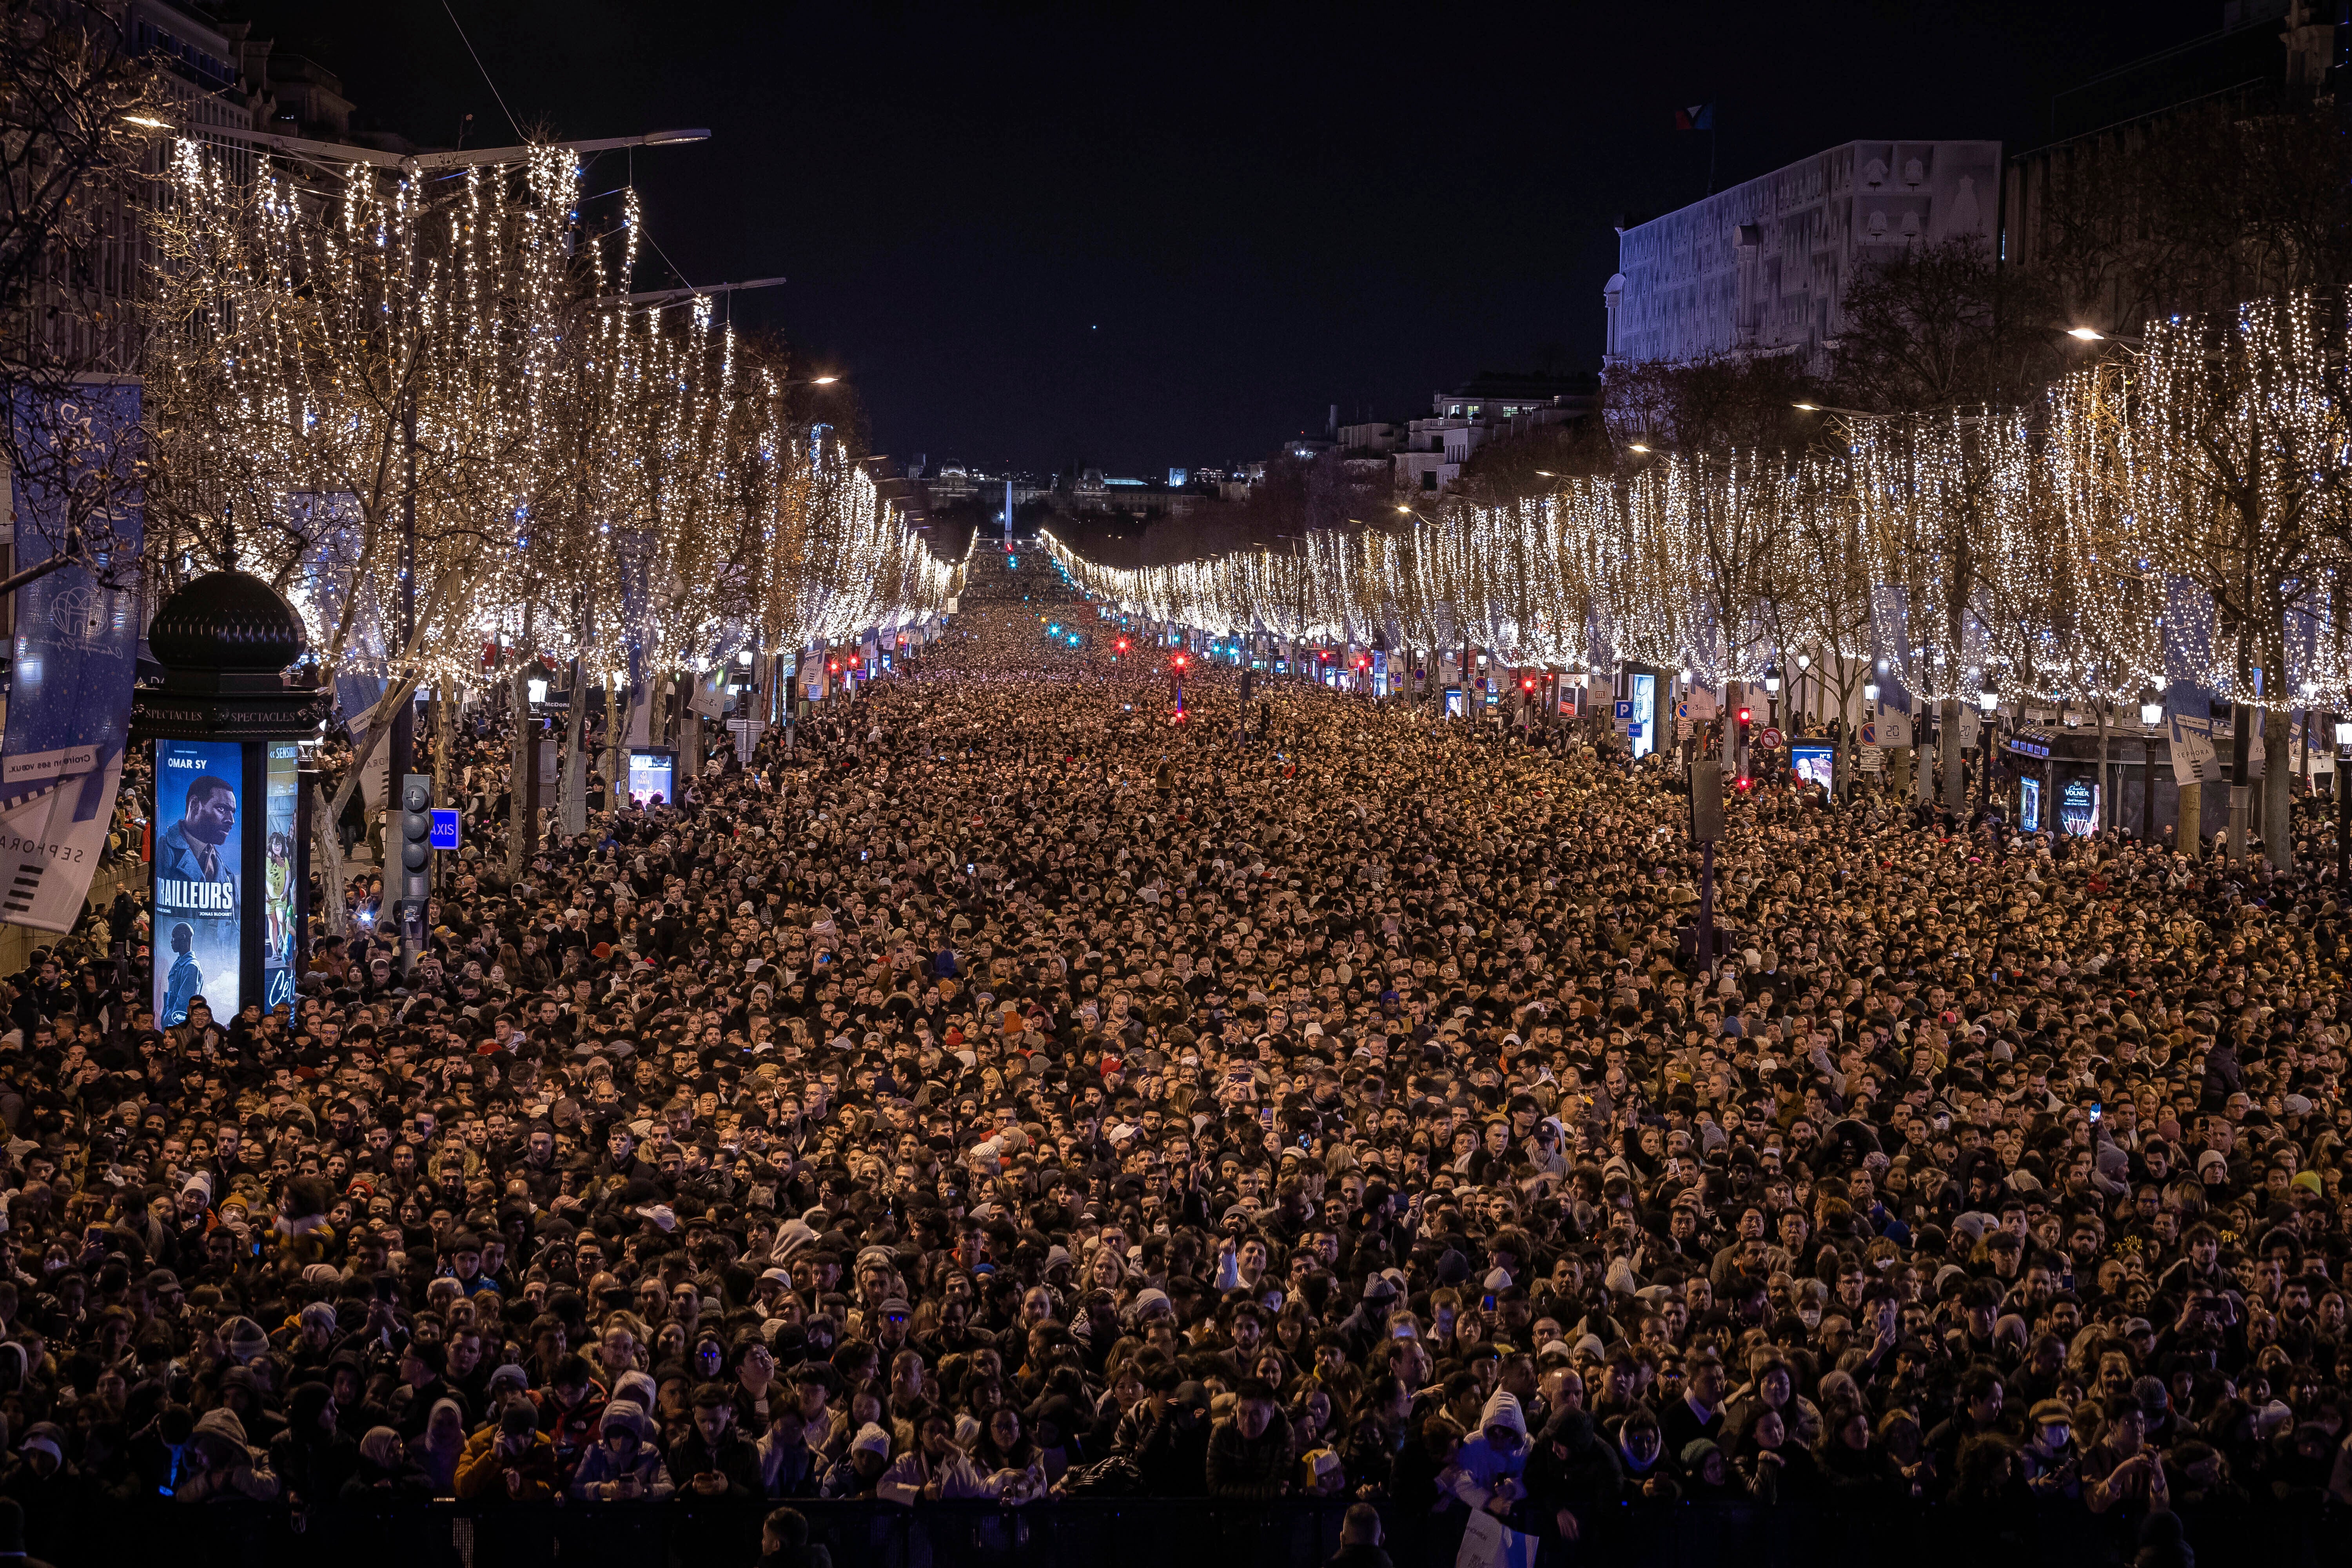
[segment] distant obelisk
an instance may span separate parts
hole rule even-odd
[[[1004,521],[1004,542],[1008,554],[1012,551],[1013,536],[1013,485],[1012,478],[1008,475],[1005,484]]]

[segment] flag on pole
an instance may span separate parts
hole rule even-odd
[[[1675,112],[1675,129],[1683,131],[1713,131],[1713,106],[1710,102],[1678,109]]]

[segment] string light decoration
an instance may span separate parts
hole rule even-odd
[[[2347,414],[2340,384],[2346,349],[2344,300],[2302,293],[2246,303],[2231,317],[2183,317],[2150,323],[2116,429],[2124,489],[2146,561],[2168,584],[2174,647],[2201,656],[2191,678],[2228,700],[2273,710],[2317,702],[2341,710],[2352,702],[2340,654],[2341,637],[2310,635],[2341,620],[2336,587],[2346,573]],[[2302,663],[2290,658],[2290,626]]]
[[[453,689],[482,679],[485,645],[575,660],[590,679],[699,670],[743,646],[775,651],[905,625],[942,610],[960,575],[879,500],[871,479],[793,422],[774,368],[751,366],[705,296],[647,309],[626,301],[643,223],[633,189],[620,191],[617,218],[584,215],[579,160],[559,148],[533,147],[511,163],[394,176],[363,165],[307,181],[260,157],[245,178],[214,149],[182,141],[148,221],[157,254],[149,394],[155,428],[150,496],[151,570],[163,585],[230,556],[289,593],[327,666]],[[416,633],[404,646],[390,646],[413,458]]]
[[[1750,454],[1670,454],[1594,477],[1560,479],[1550,495],[1497,507],[1446,497],[1401,527],[1311,532],[1292,551],[1251,550],[1132,572],[1096,566],[1048,534],[1045,546],[1081,590],[1154,619],[1220,632],[1370,640],[1417,650],[1479,647],[1512,664],[1686,668],[1705,686],[1751,679],[1803,653],[1843,710],[1874,659],[1886,658],[1915,698],[1972,706],[1983,693],[2056,704],[2131,704],[2182,680],[2231,701],[2352,711],[2352,446],[2339,380],[2347,354],[2345,301],[2302,295],[2252,302],[2230,317],[2151,323],[2143,353],[2085,365],[2022,405],[1832,421],[1826,444],[1792,460]]]

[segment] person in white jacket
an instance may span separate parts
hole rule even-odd
[[[883,1500],[910,1506],[919,1500],[946,1500],[995,1497],[995,1489],[955,1443],[949,1415],[935,1407],[924,1414],[919,1425],[917,1445],[896,1461],[877,1484],[876,1495]]]
[[[1528,1457],[1525,1417],[1515,1394],[1499,1389],[1488,1398],[1481,1413],[1480,1431],[1460,1445],[1454,1462],[1444,1478],[1451,1490],[1473,1510],[1486,1509],[1499,1516],[1508,1512],[1511,1505],[1527,1494],[1521,1478]]]

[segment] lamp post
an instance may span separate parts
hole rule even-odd
[[[2139,711],[2144,731],[2144,770],[2141,836],[2143,849],[2153,841],[2153,801],[2156,780],[2154,748],[2157,730],[2164,718],[2161,701],[2151,700],[2142,702]]]

